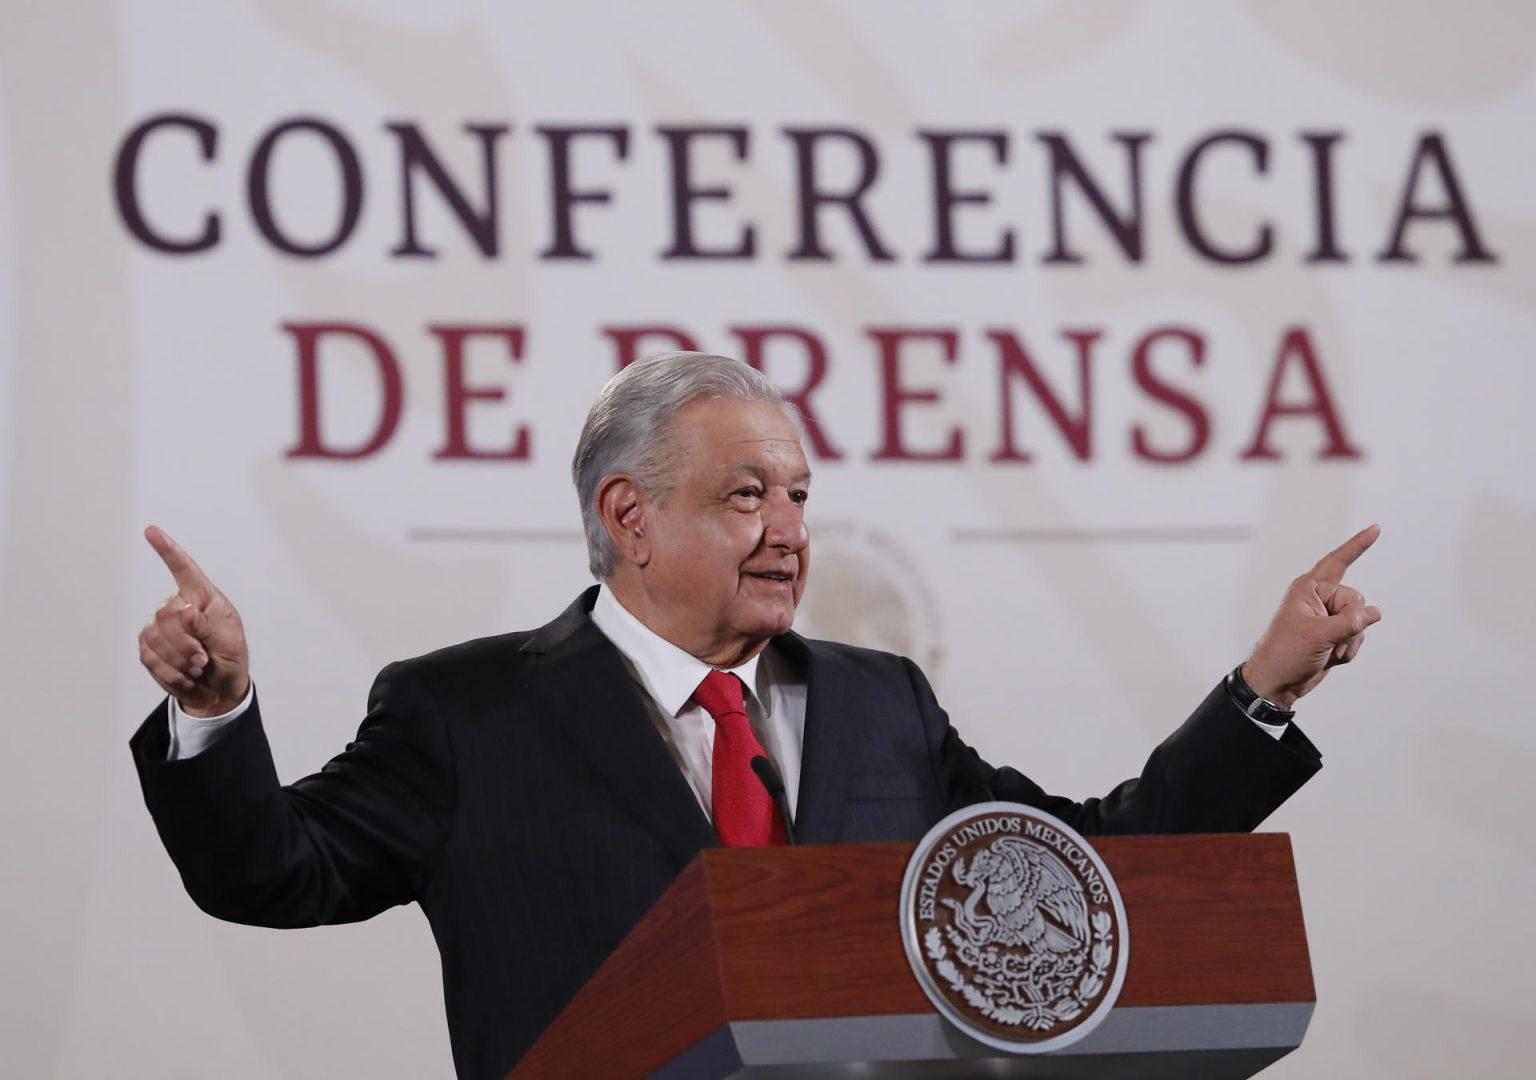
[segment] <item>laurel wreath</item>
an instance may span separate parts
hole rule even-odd
[[[1064,995],[1053,1003],[1034,1003],[1021,1007],[996,1002],[983,989],[966,978],[950,957],[938,927],[930,927],[924,938],[925,949],[937,972],[973,1008],[992,1021],[1011,1026],[1024,1026],[1040,1032],[1077,1018],[1102,989],[1113,953],[1113,924],[1109,913],[1100,911],[1092,915],[1093,944],[1089,953],[1089,965],[1071,994]],[[957,949],[963,943],[956,940]]]

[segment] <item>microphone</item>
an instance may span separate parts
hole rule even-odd
[[[786,793],[785,785],[773,762],[765,755],[760,754],[752,758],[750,763],[751,767],[779,810],[785,833],[786,843],[792,846],[796,843]]]

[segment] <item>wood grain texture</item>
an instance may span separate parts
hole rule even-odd
[[[1093,841],[1120,888],[1130,924],[1130,960],[1119,1006],[1316,1001],[1290,839],[1287,834],[1223,835],[1104,837]]]
[[[904,843],[705,851],[686,870],[513,1072],[513,1080],[544,1076],[644,1075],[729,1021],[932,1012],[908,965],[899,935],[899,888],[913,845]],[[1288,835],[1099,837],[1092,841],[1120,888],[1130,924],[1130,963],[1117,1007],[1315,1001],[1315,995]]]

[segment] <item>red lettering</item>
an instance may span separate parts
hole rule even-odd
[[[902,441],[901,410],[907,405],[919,403],[938,403],[940,392],[932,387],[913,389],[902,385],[900,368],[904,342],[916,340],[936,341],[941,345],[943,363],[953,365],[957,356],[958,334],[954,329],[893,329],[871,328],[866,332],[879,344],[882,382],[882,410],[884,437],[882,445],[872,456],[872,460],[953,461],[961,459],[963,452],[963,432],[957,428],[950,428],[944,449],[934,450],[912,450]]]
[[[777,378],[772,379],[784,392],[786,399],[800,411],[806,436],[816,457],[831,461],[841,460],[845,455],[828,440],[825,428],[810,402],[811,395],[827,374],[828,362],[826,347],[820,338],[808,330],[791,326],[769,326],[765,327],[733,327],[729,329],[740,339],[744,362],[763,372],[768,340],[775,338],[785,338],[800,344],[806,363],[806,375],[798,390],[784,389],[784,380]]]
[[[1092,346],[1101,335],[1101,331],[1063,331],[1063,336],[1076,345],[1080,407],[1076,417],[1069,415],[1058,397],[1040,374],[1021,341],[1009,331],[987,331],[987,336],[999,347],[999,358],[1002,443],[989,459],[994,462],[1013,462],[1026,463],[1032,460],[1030,453],[1017,447],[1014,441],[1013,400],[1009,382],[1021,376],[1079,460],[1090,460],[1092,455],[1091,438],[1092,401],[1091,384]]]
[[[470,403],[476,401],[500,401],[506,397],[505,387],[471,386],[466,378],[465,340],[475,336],[492,336],[505,342],[509,363],[521,363],[524,343],[524,329],[518,325],[486,326],[433,325],[427,328],[442,342],[445,385],[446,434],[445,443],[433,456],[440,460],[528,460],[531,452],[531,436],[526,426],[518,426],[511,445],[497,450],[474,449],[468,444],[467,413]]]
[[[622,370],[652,350],[641,352],[640,343],[649,339],[667,338],[674,349],[686,351],[700,351],[699,345],[686,333],[673,327],[658,325],[631,327],[604,327],[601,332],[614,343],[617,370]]]
[[[1180,449],[1160,450],[1152,446],[1143,425],[1138,424],[1133,428],[1131,441],[1134,455],[1145,460],[1167,464],[1176,464],[1190,461],[1204,449],[1210,438],[1210,422],[1206,411],[1198,401],[1158,378],[1152,367],[1152,349],[1161,341],[1181,342],[1186,346],[1191,367],[1200,368],[1205,360],[1205,340],[1198,332],[1178,327],[1164,327],[1151,330],[1141,338],[1133,351],[1133,375],[1137,384],[1147,396],[1161,402],[1182,414],[1188,420],[1190,431],[1188,442]]]
[[[1303,327],[1293,327],[1287,330],[1279,348],[1261,416],[1251,445],[1239,455],[1244,460],[1279,460],[1282,455],[1268,444],[1270,426],[1278,416],[1313,416],[1323,425],[1327,441],[1317,454],[1318,459],[1360,459],[1361,451],[1350,443],[1344,431],[1324,378],[1309,335]],[[1286,404],[1279,401],[1279,391],[1289,360],[1294,357],[1299,364],[1299,370],[1311,389],[1310,401]]]
[[[398,424],[403,404],[403,386],[399,367],[389,347],[377,334],[360,325],[339,323],[284,323],[281,328],[294,336],[298,349],[299,385],[299,440],[285,453],[288,458],[361,459],[375,454],[390,441]],[[329,445],[322,439],[319,373],[319,345],[322,335],[349,337],[365,346],[378,372],[382,394],[381,408],[372,435],[360,445],[349,449]]]

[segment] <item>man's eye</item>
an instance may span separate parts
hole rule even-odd
[[[733,493],[733,497],[752,499],[756,499],[760,497],[760,492],[754,488],[740,489]]]
[[[790,491],[790,497],[793,502],[798,505],[803,505],[807,502],[809,495],[807,490],[796,490]]]

